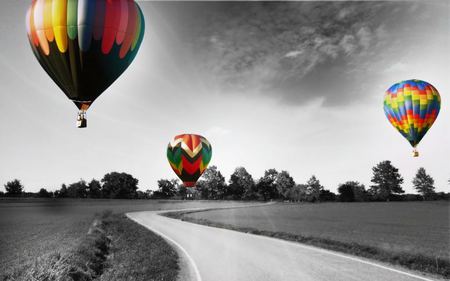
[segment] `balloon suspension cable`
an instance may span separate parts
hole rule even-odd
[[[418,157],[419,155],[419,153],[416,147],[414,145],[413,152],[413,157]]]
[[[77,123],[77,127],[80,128],[86,128],[87,126],[87,117],[86,112],[85,110],[81,110],[78,112]]]

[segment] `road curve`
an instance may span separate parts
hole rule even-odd
[[[128,213],[127,216],[138,223],[155,232],[176,246],[178,250],[184,257],[184,267],[190,267],[187,279],[199,281],[291,281],[327,281],[331,280],[340,281],[362,280],[367,281],[399,281],[436,280],[418,274],[393,268],[379,263],[356,257],[301,244],[277,239],[195,224],[157,215],[161,212],[150,211]]]

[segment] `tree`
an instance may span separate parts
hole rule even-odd
[[[174,179],[169,180],[165,179],[161,179],[157,181],[159,190],[158,191],[157,196],[158,194],[159,198],[169,198],[173,197],[177,193],[178,185],[178,180]]]
[[[67,188],[67,197],[72,198],[87,198],[88,192],[88,186],[86,182],[82,179],[80,179],[80,181],[70,184]]]
[[[254,181],[251,175],[247,171],[244,167],[237,167],[233,173],[230,177],[228,188],[228,193],[232,199],[239,200],[245,199],[247,200],[256,198],[255,185]]]
[[[67,186],[64,184],[62,184],[60,189],[55,191],[54,194],[56,198],[63,198],[68,197],[68,195]]]
[[[102,194],[104,198],[127,199],[131,199],[136,197],[136,195],[138,180],[133,177],[132,175],[125,173],[112,172],[105,175],[101,181],[103,185],[102,186]]]
[[[268,169],[270,170],[266,170],[263,177],[261,177],[256,185],[256,189],[259,197],[263,199],[265,201],[279,198],[280,194],[279,193],[276,185],[276,181],[278,174],[278,172],[274,169]]]
[[[20,181],[21,180],[15,179],[13,180],[8,182],[4,185],[6,192],[6,196],[13,197],[19,197],[22,195],[24,188]]]
[[[195,189],[199,192],[201,200],[202,199],[208,199],[210,198],[209,191],[206,187],[204,181],[200,180],[196,182]]]
[[[303,184],[297,184],[289,190],[288,191],[286,195],[286,196],[288,200],[296,202],[301,201],[306,201],[307,197],[307,186]]]
[[[287,171],[281,171],[277,176],[275,184],[279,194],[284,198],[288,198],[288,193],[296,184],[294,180]]]
[[[153,190],[147,189],[145,192],[147,200],[148,199],[152,198],[153,192]]]
[[[316,175],[312,175],[312,177],[308,180],[306,184],[307,188],[308,201],[313,202],[320,201],[320,193],[322,192],[323,188],[323,187],[320,183],[320,181],[314,176]]]
[[[149,199],[151,198],[146,190],[146,192],[140,191],[142,190],[137,190],[136,194],[136,198],[139,199]]]
[[[382,200],[389,200],[390,195],[405,193],[401,186],[403,179],[399,173],[399,170],[391,164],[391,163],[388,159],[377,164],[376,166],[372,168],[373,172],[373,176],[371,180],[374,184],[371,187],[369,191],[375,199]]]
[[[37,194],[38,197],[43,198],[51,198],[53,194],[52,193],[47,191],[45,188],[41,188]]]
[[[322,189],[320,192],[319,197],[319,201],[336,201],[336,194],[332,192],[329,190]]]
[[[200,188],[202,198],[207,199],[223,199],[227,193],[227,187],[225,179],[221,173],[216,166],[212,166],[207,168],[203,175],[203,179],[197,183],[197,188]]]
[[[354,200],[354,196],[353,189],[351,185],[347,183],[343,183],[345,184],[340,184],[338,188],[339,197],[339,201],[344,202],[353,202]]]
[[[342,202],[355,202],[353,201],[361,202],[366,200],[366,193],[365,186],[356,181],[347,181],[346,183],[342,184],[339,185],[338,190],[339,196],[339,200]]]
[[[178,189],[176,193],[179,197],[183,199],[186,198],[187,193],[187,189],[183,184],[179,184],[178,187]]]
[[[422,167],[418,169],[418,170],[415,177],[412,182],[416,190],[423,196],[425,200],[427,200],[435,198],[436,193],[435,192],[434,180],[431,176],[427,174],[425,169]]]
[[[94,179],[92,179],[89,183],[87,187],[87,197],[90,198],[101,198],[102,196],[102,188],[101,184],[98,180]]]

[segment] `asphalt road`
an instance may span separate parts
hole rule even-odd
[[[162,236],[176,247],[182,258],[182,280],[211,281],[288,281],[292,280],[299,281],[349,281],[353,280],[378,281],[435,280],[416,273],[392,267],[388,265],[352,256],[292,242],[190,223],[161,216],[156,212],[151,211],[147,212],[136,212],[126,214],[133,220]]]

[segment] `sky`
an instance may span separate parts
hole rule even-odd
[[[414,192],[411,181],[420,166],[435,178],[436,191],[449,191],[450,167],[449,59],[450,7],[449,1],[391,2],[156,2],[138,2],[145,16],[146,32],[137,57],[124,74],[98,98],[88,111],[88,129],[78,129],[75,125],[77,110],[43,70],[33,55],[27,39],[24,20],[30,0],[0,1],[0,113],[0,191],[6,182],[16,178],[21,180],[27,192],[42,189],[56,190],[64,183],[102,178],[106,173],[114,171],[130,173],[138,179],[140,190],[157,189],[157,179],[176,177],[166,159],[167,144],[176,134],[187,133],[202,134],[213,146],[213,155],[210,165],[216,165],[227,180],[236,167],[243,166],[258,180],[267,169],[287,170],[297,183],[304,183],[314,174],[326,188],[335,191],[340,183],[354,179],[370,187],[373,166],[384,160],[391,160],[404,177],[403,189],[407,192]],[[442,99],[441,110],[436,122],[419,145],[420,157],[413,159],[410,145],[388,122],[382,109],[384,91],[394,83],[407,79],[420,79],[430,82],[439,90]]]

